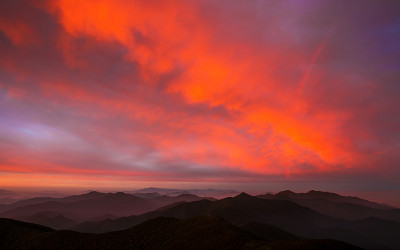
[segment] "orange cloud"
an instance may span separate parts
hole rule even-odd
[[[37,40],[36,36],[34,32],[28,24],[24,22],[18,21],[11,23],[7,22],[3,20],[0,20],[0,30],[11,40],[13,44],[18,45],[16,46],[26,45],[37,42]]]
[[[78,36],[90,36],[102,42],[119,42],[129,50],[125,59],[139,64],[144,81],[151,81],[178,68],[182,68],[182,74],[166,87],[166,93],[171,95],[180,94],[189,105],[204,104],[214,107],[222,107],[229,111],[239,113],[233,120],[223,125],[195,119],[198,124],[188,123],[184,119],[178,122],[186,125],[184,129],[193,134],[194,142],[189,141],[184,137],[180,139],[174,134],[170,137],[153,139],[159,141],[154,145],[166,156],[179,157],[202,164],[212,164],[233,166],[264,173],[274,173],[295,171],[295,165],[308,161],[323,170],[337,164],[350,164],[354,157],[340,131],[341,122],[346,120],[345,116],[327,111],[323,114],[307,114],[310,105],[304,100],[296,100],[297,85],[285,82],[274,74],[277,68],[285,68],[287,62],[300,63],[301,50],[292,54],[286,53],[288,44],[283,44],[279,47],[253,48],[241,43],[229,42],[217,42],[215,34],[216,30],[204,19],[198,5],[194,3],[167,1],[90,1],[80,2],[59,0],[53,7],[59,11],[60,22],[72,38],[60,40],[67,55],[77,54],[70,45]],[[153,118],[148,117],[150,107],[145,105],[122,103],[71,89],[60,91],[81,102],[97,103],[112,109],[124,109],[127,113],[134,114],[140,120],[149,118],[152,122],[179,119],[176,115],[157,112]],[[310,69],[308,69],[301,80],[300,90],[309,77]],[[324,45],[321,45],[312,57],[312,65]],[[198,127],[207,128],[208,134],[198,133]],[[66,57],[70,65],[79,66],[79,62],[72,61]],[[242,136],[237,133],[242,130],[249,135]],[[210,160],[210,154],[218,154],[215,159]],[[270,134],[266,136],[260,135],[267,130]],[[257,142],[253,142],[252,135],[257,136]],[[185,148],[183,153],[176,148]]]
[[[210,180],[220,179],[226,172],[237,180],[244,173],[250,174],[291,176],[298,174],[318,173],[358,167],[378,157],[368,142],[376,140],[368,127],[354,121],[354,117],[362,113],[366,121],[377,111],[373,109],[363,112],[363,102],[352,104],[352,98],[359,88],[365,88],[367,82],[374,87],[377,81],[371,78],[366,81],[357,70],[345,72],[333,62],[331,69],[324,64],[334,57],[332,51],[341,49],[341,43],[325,39],[326,34],[317,27],[307,30],[309,20],[291,16],[290,11],[259,13],[257,5],[235,2],[225,6],[213,1],[161,1],[95,0],[91,1],[58,0],[46,2],[45,11],[55,22],[44,31],[51,39],[43,38],[38,27],[34,29],[25,21],[15,22],[15,28],[6,21],[0,21],[0,29],[13,44],[14,53],[8,53],[0,62],[7,74],[1,91],[9,98],[6,104],[21,113],[32,113],[29,118],[10,117],[19,121],[3,127],[13,135],[8,137],[24,155],[20,158],[38,157],[34,164],[7,153],[15,164],[1,165],[1,171],[5,172],[69,174],[80,176],[125,176],[136,175],[144,178]],[[34,133],[47,135],[55,141],[39,138]],[[44,42],[43,46],[31,46],[35,39]],[[43,123],[45,128],[28,127]],[[361,86],[350,87],[353,80]],[[43,12],[43,5],[35,6]],[[369,88],[366,93],[374,92]]]

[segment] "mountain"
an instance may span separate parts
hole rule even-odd
[[[287,232],[277,227],[262,223],[256,222],[250,222],[240,225],[240,227],[252,233],[260,238],[267,240],[295,240],[302,239],[302,238],[295,235]]]
[[[289,197],[295,199],[321,199],[342,203],[347,203],[365,206],[370,207],[376,209],[392,209],[393,207],[386,205],[374,202],[369,201],[355,196],[343,196],[335,193],[319,191],[312,190],[306,193],[296,193],[289,190],[288,190],[277,193],[274,197],[276,198],[281,197]]]
[[[136,190],[134,194],[139,193],[156,193],[164,195],[174,196],[182,194],[191,194],[199,196],[211,197],[218,198],[224,198],[229,196],[233,196],[239,194],[239,192],[234,190],[212,189],[211,188],[207,189],[186,189],[188,190],[182,189],[168,189],[164,188],[148,187],[150,188],[139,189],[141,190]]]
[[[180,220],[172,218],[161,217],[150,220],[127,230],[100,234],[86,234],[70,231],[56,231],[49,228],[33,224],[7,219],[0,219],[0,249],[117,249],[228,249],[314,249],[316,250],[321,249],[346,249],[350,250],[359,248],[353,246],[342,242],[331,240],[310,240],[306,239],[286,240],[272,240],[266,241],[241,228],[237,227],[220,218],[208,216],[202,216],[184,220]]]
[[[333,239],[343,241],[366,248],[375,249],[399,249],[400,241],[400,224],[396,218],[400,218],[400,210],[387,207],[355,197],[345,197],[333,193],[314,191],[299,194],[289,191],[285,191],[277,194],[267,194],[256,197],[243,193],[236,196],[218,200],[196,196],[191,194],[183,194],[173,197],[157,193],[140,193],[141,197],[120,192],[116,193],[108,193],[90,192],[85,194],[49,200],[42,198],[26,200],[19,203],[33,204],[14,208],[0,214],[0,217],[8,217],[28,222],[32,222],[58,229],[68,229],[89,233],[103,233],[121,230],[126,230],[152,219],[159,217],[168,217],[185,220],[198,216],[212,216],[222,218],[232,224],[256,236],[267,240],[300,241],[306,238],[317,239]],[[40,200],[45,202],[35,203]]]
[[[23,207],[25,206],[38,204],[51,201],[62,202],[62,203],[67,202],[72,202],[84,200],[97,199],[105,197],[107,195],[104,193],[100,193],[95,191],[91,191],[91,192],[85,194],[68,196],[63,198],[43,197],[36,197],[17,201],[17,202],[9,204],[4,205],[0,207],[0,212],[5,212],[19,207]]]
[[[7,204],[12,203],[16,201],[17,201],[17,194],[11,191],[3,189],[0,189],[0,209]]]
[[[400,248],[399,240],[400,232],[400,223],[373,217],[371,217],[366,219],[354,221],[355,222],[347,226],[349,230],[355,230],[371,237],[371,239],[378,240],[389,243],[392,242],[397,242],[397,249]],[[389,250],[390,246],[391,245],[387,244]]]
[[[76,218],[83,219],[100,216],[106,214],[113,214],[119,216],[123,216],[135,214],[140,214],[157,208],[159,206],[155,202],[128,194],[122,193],[110,193],[106,194],[102,193],[96,194],[89,193],[78,197],[67,197],[67,199],[55,200],[48,201],[41,203],[20,207],[4,212],[0,214],[1,217],[16,218],[14,217],[31,216],[42,211],[56,212],[65,214],[69,214]]]
[[[156,211],[149,212],[138,216],[132,216],[116,219],[118,220],[107,220],[100,222],[85,222],[71,229],[84,232],[106,232],[102,230],[112,231],[126,229],[132,226],[153,218],[161,216],[171,217],[183,219],[201,215],[211,215],[220,217],[236,224],[241,224],[254,221],[259,222],[261,218],[264,223],[274,222],[277,224],[282,223],[296,225],[299,220],[303,221],[307,224],[316,217],[316,224],[323,218],[332,221],[336,219],[321,215],[307,208],[300,206],[293,202],[281,200],[268,200],[260,199],[243,193],[235,197],[215,201],[203,200],[167,206],[167,208],[161,208]]]
[[[174,196],[163,195],[156,192],[151,192],[153,193],[134,193],[134,195],[143,198],[150,199],[156,201],[161,203],[159,204],[169,204],[177,202],[184,201],[188,202],[195,201],[203,199],[212,200],[216,200],[215,198],[209,197],[199,197],[199,196],[187,193],[181,194]]]
[[[71,227],[78,223],[77,222],[77,221],[71,218],[67,217],[63,214],[62,213],[45,211],[44,212],[40,212],[30,216],[24,216],[16,218],[17,219],[21,221],[33,223],[42,225],[53,228],[54,229],[62,229]],[[100,218],[102,219],[106,219],[108,218],[102,217]]]
[[[157,197],[153,198],[153,200],[154,200],[160,203],[160,204],[167,205],[178,202],[189,202],[196,201],[204,199],[212,201],[214,201],[217,199],[210,197],[200,197],[196,195],[190,194],[179,194],[181,195],[174,196],[170,196],[164,195]]]
[[[54,230],[50,228],[35,224],[18,221],[4,218],[0,218],[0,249],[23,249],[17,246],[21,244],[26,241],[28,242],[37,239],[38,236],[53,232]]]
[[[108,219],[115,219],[119,217],[145,213],[167,205],[179,202],[187,202],[200,200],[205,198],[194,195],[186,194],[175,196],[157,195],[150,198],[144,198],[133,195],[120,192],[116,193],[102,193],[93,191],[88,193],[80,195],[69,196],[62,198],[54,198],[44,197],[36,198],[20,201],[14,204],[10,204],[9,208],[13,208],[0,213],[0,217],[11,218],[43,225],[58,229],[63,229],[71,227],[75,224],[85,221],[94,221]],[[216,199],[206,197],[205,199],[215,200]]]
[[[323,239],[327,238],[345,241],[365,248],[388,249],[398,249],[400,241],[400,226],[396,223],[389,227],[382,223],[370,222],[380,234],[376,234],[372,231],[366,231],[359,223],[335,218],[319,213],[311,209],[288,200],[268,199],[262,199],[243,193],[238,196],[215,201],[203,200],[179,204],[165,209],[160,209],[137,216],[124,217],[114,220],[107,220],[99,222],[88,222],[80,224],[71,229],[83,232],[101,232],[123,230],[160,216],[182,219],[186,219],[196,216],[204,215],[220,217],[237,226],[242,226],[254,232],[259,231],[259,236],[263,235],[262,230],[256,230],[264,227],[267,231],[271,230],[270,226],[277,228],[276,233],[278,236],[280,229],[290,234],[305,238]],[[394,237],[383,237],[382,235],[391,234]],[[282,234],[282,237],[288,239],[289,235]],[[257,225],[247,223],[259,223]]]
[[[278,193],[274,195],[273,194],[257,195],[258,198],[268,199],[289,200],[306,207],[310,208],[323,214],[348,220],[358,220],[370,217],[375,217],[400,222],[400,209],[395,209],[391,207],[381,204],[365,200],[357,197],[349,196],[343,196],[333,193],[317,191],[312,190],[307,193],[297,193],[287,190]]]
[[[164,195],[161,194],[156,192],[148,192],[150,193],[142,192],[134,192],[136,193],[132,193],[136,196],[143,198],[152,199],[156,199]]]
[[[11,210],[16,208],[19,207],[41,203],[52,200],[55,198],[47,197],[36,197],[34,198],[33,198],[22,200],[17,201],[13,203],[7,204],[1,204],[0,208],[0,212],[3,212]]]

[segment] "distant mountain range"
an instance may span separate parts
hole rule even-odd
[[[14,198],[16,194],[13,192],[8,190],[2,189],[0,189],[0,208],[2,204],[7,204],[12,203],[16,201],[16,199]]]
[[[188,194],[184,194],[176,196],[156,195],[155,194],[149,195],[146,198],[120,192],[116,193],[102,193],[93,191],[88,193],[80,195],[69,196],[62,198],[39,197],[20,201],[2,207],[2,211],[0,217],[11,218],[43,225],[58,229],[64,229],[83,221],[116,218],[131,215],[140,214],[157,209],[164,206],[178,202],[187,202],[205,199],[216,200],[208,197],[199,197],[195,195]]]
[[[349,220],[357,220],[371,217],[375,217],[383,219],[392,220],[400,223],[400,209],[397,209],[390,206],[373,202],[353,196],[343,196],[333,193],[317,191],[312,190],[307,193],[295,193],[289,190],[285,190],[276,194],[266,194],[256,196],[259,198],[267,199],[288,200],[292,201],[298,204],[312,209],[326,215]]]
[[[211,197],[218,198],[224,198],[230,196],[234,196],[241,193],[235,190],[212,189],[211,188],[207,189],[170,189],[164,188],[150,187],[148,188],[140,189],[135,191],[134,194],[137,193],[156,193],[166,195],[171,195],[173,196],[183,194],[191,194],[199,196]]]
[[[335,193],[319,191],[312,190],[306,193],[297,193],[287,190],[278,193],[272,196],[276,199],[284,198],[284,199],[288,198],[302,200],[322,200],[320,199],[327,200],[342,203],[350,203],[352,204],[366,206],[377,209],[389,209],[394,208],[388,205],[373,202],[353,196],[343,196]],[[271,197],[271,194],[266,194],[263,196]],[[260,195],[257,197],[261,197],[264,195]]]
[[[294,246],[310,246],[296,249],[325,249],[317,247],[324,245],[329,249],[341,249],[336,247],[340,245],[346,249],[355,249],[339,241],[369,249],[400,249],[400,209],[354,197],[342,196],[334,193],[315,191],[304,193],[295,193],[288,190],[277,193],[252,196],[245,193],[218,200],[208,197],[200,197],[193,194],[181,194],[173,197],[156,192],[145,192],[155,190],[151,188],[133,194],[121,193],[101,193],[93,191],[86,194],[56,198],[44,197],[25,200],[3,206],[0,216],[47,226],[56,229],[68,229],[73,231],[54,231],[46,228],[34,242],[40,242],[39,238],[49,240],[51,245],[65,237],[71,237],[84,244],[95,244],[92,239],[97,239],[98,235],[92,235],[99,232],[105,238],[123,240],[118,237],[131,237],[139,242],[129,243],[136,247],[141,246],[140,239],[149,239],[156,235],[148,235],[168,226],[177,231],[183,230],[195,234],[194,230],[213,225],[218,228],[223,224],[229,235],[239,233],[244,240],[239,244],[242,249],[252,249],[258,247],[274,247],[271,249],[287,249]],[[170,234],[171,241],[185,245],[184,239],[176,239]],[[190,231],[185,223],[203,226]],[[211,246],[219,246],[218,239],[210,238]],[[159,241],[167,248],[175,246],[164,242],[167,238]],[[143,235],[139,238],[130,235],[132,231]],[[13,220],[3,220],[4,223],[23,223]],[[326,241],[322,239],[332,239],[337,241]],[[188,236],[188,242],[194,240]],[[10,234],[6,237],[15,237]],[[88,235],[80,233],[91,233]],[[268,243],[263,241],[274,241]],[[332,244],[333,248],[327,246]]]

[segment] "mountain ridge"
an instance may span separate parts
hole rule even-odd
[[[86,234],[70,231],[56,231],[52,229],[38,225],[16,221],[9,219],[0,219],[0,248],[9,249],[97,249],[191,249],[269,249],[276,250],[288,248],[298,250],[308,249],[323,250],[328,248],[334,250],[344,249],[355,250],[360,248],[345,243],[333,240],[315,240],[311,239],[277,240],[273,239],[268,241],[258,237],[242,228],[233,225],[221,218],[209,216],[199,216],[184,220],[165,217],[158,217],[126,230],[100,234]]]
[[[151,219],[162,216],[180,219],[185,219],[197,216],[213,216],[220,217],[235,225],[243,225],[256,222],[276,227],[289,233],[305,238],[314,238],[318,239],[329,238],[343,241],[363,247],[372,247],[388,249],[394,249],[398,242],[397,236],[400,238],[400,225],[395,224],[391,230],[396,229],[398,233],[393,234],[387,238],[381,236],[377,237],[373,237],[373,232],[367,231],[358,223],[328,216],[320,213],[289,200],[269,199],[263,199],[252,196],[245,193],[242,193],[234,197],[227,198],[215,201],[203,200],[179,204],[168,208],[150,212],[141,215],[125,217],[114,220],[92,223],[84,223],[70,229],[85,232],[95,232],[99,233],[103,230],[108,230],[112,231],[125,229]],[[376,230],[383,232],[390,232],[386,229],[384,224],[377,224]]]

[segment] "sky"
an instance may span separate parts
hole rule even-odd
[[[322,0],[219,0],[165,0],[136,1],[132,0],[15,0],[0,2],[0,188],[8,189],[29,188],[56,190],[79,188],[130,189],[152,186],[171,187],[219,187],[265,191],[290,189],[299,190],[313,189],[374,194],[388,202],[400,204],[400,170],[400,1]]]

